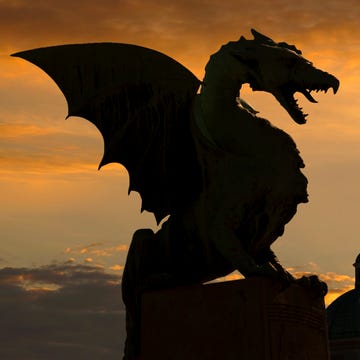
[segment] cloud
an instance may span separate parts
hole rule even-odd
[[[48,265],[36,268],[16,268],[6,267],[0,270],[0,284],[11,284],[15,286],[24,286],[24,282],[35,283],[48,283],[57,285],[63,287],[77,284],[81,285],[86,283],[97,284],[117,281],[119,284],[120,280],[120,277],[116,275],[106,273],[93,266],[77,264],[76,265],[62,264],[55,264],[53,265]]]
[[[116,264],[108,268],[114,271],[122,271],[124,268],[124,266],[119,264]]]
[[[100,242],[93,242],[95,243],[91,243],[85,246],[79,246],[74,248],[68,247],[63,251],[66,253],[77,253],[82,254],[86,253],[91,249],[95,247],[101,246],[104,245]]]
[[[100,3],[94,0],[80,0],[76,2],[68,0],[39,0],[35,3],[24,0],[0,1],[0,30],[2,34],[2,49],[23,48],[69,42],[104,41],[137,42],[143,45],[152,45],[178,54],[185,51],[190,56],[191,47],[193,56],[210,48],[217,42],[239,36],[253,27],[276,36],[286,33],[292,35],[297,40],[306,38],[314,40],[319,45],[348,43],[359,30],[357,24],[360,12],[356,0],[339,1],[317,1],[305,0],[301,2],[255,0],[250,3],[244,0],[232,0],[224,2],[198,0],[192,1],[186,0],[171,2],[161,0],[142,2],[130,0],[107,0]],[[205,43],[204,39],[208,39],[211,32],[211,39]]]
[[[330,272],[320,273],[320,267],[315,263],[310,261],[306,266],[301,266],[291,267],[285,268],[296,278],[300,278],[303,276],[319,275],[318,276],[320,280],[326,282],[328,288],[328,292],[325,298],[325,305],[327,306],[337,298],[346,292],[354,288],[355,278],[344,274],[339,274],[334,272]],[[225,281],[239,280],[245,278],[237,271],[236,271],[228,275],[209,282],[209,283]],[[306,271],[302,270],[306,267]]]
[[[327,307],[331,303],[337,298],[346,292],[354,288],[355,278],[344,274],[340,274],[333,272],[327,272],[321,273],[318,265],[313,262],[309,262],[305,267],[303,266],[287,268],[288,271],[291,272],[294,277],[299,278],[303,276],[318,275],[319,279],[327,284],[328,288],[328,292],[325,298],[325,303]],[[307,269],[307,271],[302,271],[303,267]]]
[[[96,242],[86,245],[81,245],[73,247],[67,247],[64,251],[65,254],[70,255],[70,254],[76,256],[69,259],[67,263],[74,263],[83,261],[86,264],[90,264],[93,266],[99,266],[104,269],[110,270],[114,272],[122,272],[124,269],[124,263],[120,263],[126,259],[124,259],[129,247],[127,244],[121,244],[113,246],[106,246],[100,242]],[[116,262],[114,265],[114,259]]]
[[[28,171],[41,172],[47,171],[68,172],[95,172],[101,155],[101,150],[95,145],[102,140],[86,134],[73,134],[65,129],[65,127],[43,126],[5,122],[0,122],[0,145],[2,172],[7,171],[11,171],[24,172]],[[85,152],[85,148],[91,149]]]
[[[46,136],[54,134],[59,132],[59,129],[56,129],[48,127],[40,127],[35,125],[25,124],[21,125],[17,124],[12,124],[0,123],[0,132],[1,140],[12,138],[12,139],[21,138],[29,136]]]
[[[121,358],[125,333],[124,326],[124,307],[121,300],[121,292],[119,284],[121,279],[119,275],[106,273],[101,269],[87,265],[58,264],[45,266],[38,268],[4,268],[0,270],[0,316],[2,323],[0,330],[0,357],[4,359],[27,360],[58,359],[117,359]]]
[[[105,247],[104,248],[102,243],[91,243],[91,244],[83,246],[78,246],[73,248],[69,247],[68,247],[63,251],[66,253],[85,255],[90,255],[100,257],[110,257],[116,255],[116,253],[120,253],[127,252],[128,250],[128,245],[124,244],[120,244],[115,246]]]
[[[24,124],[14,125],[14,116],[9,118],[1,138],[1,150],[2,173],[23,169],[28,172],[40,173],[49,169],[63,173],[87,173],[95,170],[102,156],[102,141],[100,135],[94,132],[85,136],[83,130],[76,133],[68,134],[50,124],[55,119],[45,119],[44,113],[54,113],[55,108],[60,111],[56,119],[60,119],[66,115],[65,99],[52,81],[40,70],[25,61],[7,56],[12,51],[49,45],[79,42],[112,41],[139,44],[160,50],[177,59],[201,78],[209,55],[217,50],[224,42],[238,38],[242,34],[250,38],[250,28],[254,27],[279,41],[293,42],[303,49],[305,56],[316,63],[321,61],[320,67],[339,76],[345,89],[354,89],[359,77],[359,29],[358,25],[359,9],[355,0],[348,0],[344,2],[307,0],[300,2],[276,1],[256,0],[252,3],[232,0],[224,2],[199,0],[170,3],[164,0],[141,2],[130,0],[119,1],[109,0],[102,2],[81,0],[76,2],[55,0],[48,1],[42,0],[30,3],[24,0],[0,1],[0,30],[2,37],[0,48],[4,54],[0,59],[3,70],[0,75],[0,106],[2,119],[6,110],[16,112],[21,109],[29,114],[42,115],[32,121],[49,125],[51,130],[41,126]],[[349,114],[343,115],[344,107],[329,106],[330,115],[341,110],[340,116],[345,119],[340,126],[345,135],[358,136],[354,106],[354,93],[340,100],[349,99],[351,105],[347,107]],[[310,132],[324,137],[323,132],[314,132],[312,128]],[[330,135],[342,134],[333,128]],[[321,110],[325,114],[326,105],[322,103]],[[331,127],[333,123],[329,120],[324,126]],[[23,114],[16,113],[15,117],[25,118]],[[21,81],[21,86],[16,86],[16,80]],[[336,100],[338,104],[341,91]],[[263,105],[258,109],[263,112]]]
[[[326,296],[325,301],[326,305],[330,305],[334,300],[346,292],[354,288],[355,278],[344,274],[338,274],[334,272],[328,272],[319,275],[319,278],[323,281],[327,283],[328,287],[328,293]]]

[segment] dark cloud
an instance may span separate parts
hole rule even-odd
[[[89,265],[54,264],[36,268],[6,268],[0,269],[0,359],[23,360],[64,360],[116,360],[121,359],[125,334],[124,324],[125,320],[124,306],[121,301],[120,276]],[[332,273],[326,273],[320,277],[327,281],[330,287],[328,302],[346,290],[341,284],[345,281],[353,283],[353,279],[348,276]],[[305,274],[297,272],[298,277]],[[335,280],[337,287],[332,286]]]
[[[0,316],[1,320],[0,337],[0,358],[16,360],[81,359],[120,359],[121,357],[125,333],[124,326],[124,307],[121,300],[120,277],[115,274],[110,274],[96,267],[85,265],[65,265],[51,265],[38,268],[4,268],[0,270]]]

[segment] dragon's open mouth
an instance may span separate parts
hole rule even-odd
[[[304,83],[300,85],[288,84],[280,89],[274,93],[274,95],[280,103],[287,111],[297,124],[302,124],[306,123],[306,118],[308,114],[303,113],[302,108],[298,104],[298,100],[294,96],[295,93],[298,92],[302,93],[306,98],[308,100],[313,103],[318,103],[311,94],[312,90],[317,92],[322,91],[326,93],[331,87],[333,91],[335,95],[339,87],[339,82],[336,78],[329,74],[326,74],[328,78],[324,81],[316,83],[315,82],[309,83]]]

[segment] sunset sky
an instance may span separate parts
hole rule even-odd
[[[140,200],[136,192],[127,197],[128,175],[120,165],[109,165],[98,172],[97,167],[102,155],[102,138],[93,125],[83,119],[71,118],[66,121],[67,109],[65,98],[52,80],[34,65],[8,55],[18,51],[58,44],[108,41],[141,45],[163,52],[183,64],[201,80],[208,57],[230,40],[236,40],[242,35],[251,39],[250,29],[254,28],[278,41],[295,44],[315,66],[336,76],[341,81],[338,94],[315,94],[318,104],[311,104],[302,95],[298,97],[305,112],[310,114],[308,123],[301,126],[294,123],[271,95],[250,92],[247,88],[241,95],[264,117],[291,135],[297,144],[306,165],[305,173],[309,181],[309,203],[300,206],[296,215],[274,247],[281,262],[294,273],[315,272],[328,282],[330,289],[327,302],[354,286],[353,262],[360,249],[358,230],[360,207],[360,25],[360,6],[358,0],[305,0],[299,1],[269,0],[228,0],[224,1],[182,0],[177,1],[97,0],[0,0],[0,179],[1,185],[0,232],[0,298],[0,314],[10,314],[15,309],[30,320],[35,312],[51,314],[56,309],[58,318],[70,318],[65,327],[79,334],[81,325],[86,329],[90,320],[75,320],[69,314],[75,312],[85,319],[80,310],[90,312],[95,326],[106,326],[110,335],[98,342],[83,337],[74,346],[66,335],[61,341],[45,341],[47,335],[40,330],[52,326],[45,320],[36,328],[45,338],[44,354],[61,351],[70,359],[89,358],[115,359],[121,350],[122,334],[123,308],[118,298],[120,291],[118,287],[130,239],[136,229],[146,227],[157,228],[151,213],[140,214]],[[24,359],[24,355],[16,353],[12,342],[19,331],[14,328],[0,344],[0,350],[15,359]],[[34,359],[48,359],[39,355],[37,345],[27,338],[27,346],[34,346]],[[108,324],[107,314],[112,314],[117,323]],[[82,300],[93,296],[92,302]],[[91,333],[98,339],[100,334]]]

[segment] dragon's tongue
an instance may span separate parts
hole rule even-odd
[[[307,91],[306,89],[300,92],[309,100],[309,101],[313,103],[317,103],[317,101],[311,96],[310,91]]]

